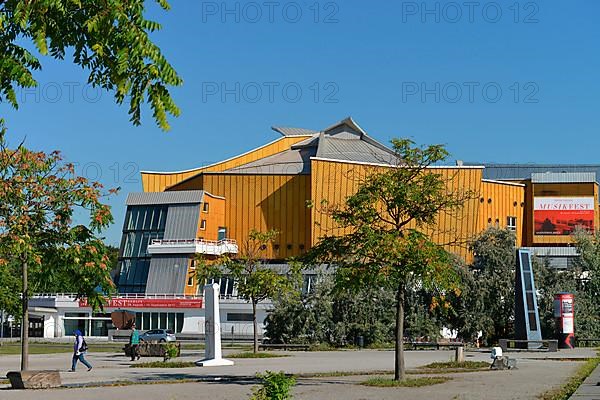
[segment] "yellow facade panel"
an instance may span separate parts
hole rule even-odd
[[[362,181],[369,175],[380,171],[386,167],[321,160],[312,160],[312,169],[311,178],[312,188],[311,195],[314,206],[311,210],[312,224],[312,245],[318,242],[319,238],[329,235],[340,235],[348,232],[348,230],[337,227],[325,209],[343,206],[347,196],[351,195],[357,191]],[[441,214],[435,226],[429,233],[439,243],[446,245],[447,249],[466,258],[468,252],[467,243],[477,231],[478,225],[476,215],[477,209],[477,198],[466,200],[464,207],[450,215],[445,213]],[[482,170],[477,168],[448,168],[433,168],[429,172],[441,174],[448,183],[448,191],[461,192],[471,191],[477,193],[481,191]]]
[[[261,158],[268,156],[287,150],[293,145],[309,138],[311,136],[301,136],[283,137],[266,145],[250,151],[246,153],[225,161],[208,166],[195,169],[189,171],[181,172],[164,173],[160,172],[142,172],[142,178],[143,190],[146,192],[159,192],[164,191],[167,187],[175,185],[202,172],[220,172],[255,161]]]

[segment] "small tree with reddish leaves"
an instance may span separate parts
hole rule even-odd
[[[110,294],[114,287],[110,275],[111,267],[106,246],[96,235],[112,221],[110,207],[100,202],[102,197],[114,191],[104,192],[101,184],[88,182],[85,178],[75,176],[72,164],[64,164],[59,152],[46,153],[29,150],[22,144],[10,149],[5,139],[5,130],[0,119],[0,266],[20,271],[22,282],[21,288],[13,288],[15,293],[21,292],[22,324],[21,344],[22,342],[21,369],[28,370],[28,328],[29,324],[28,303],[30,294],[38,288],[48,287],[53,281],[67,277],[79,296],[88,298],[92,308],[101,308],[106,294]],[[79,208],[88,211],[90,218],[89,227],[73,224],[72,219],[74,211]]]

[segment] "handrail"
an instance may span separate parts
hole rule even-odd
[[[111,296],[111,298],[116,299],[185,299],[197,299],[204,297],[201,295],[189,295],[169,293],[159,294],[131,293],[119,293]],[[30,297],[38,299],[42,298],[62,298],[75,299],[79,296],[75,293],[37,293],[39,294],[34,294]]]
[[[197,239],[152,239],[151,245],[168,245],[191,244],[196,244],[219,245],[217,246],[224,245],[237,245],[236,240],[232,239],[213,240]]]

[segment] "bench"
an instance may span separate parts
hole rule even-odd
[[[589,345],[591,343],[600,343],[600,339],[596,338],[597,339],[591,338],[575,338],[575,342],[577,346],[578,347],[579,347],[578,344],[581,343],[585,343]]]
[[[138,346],[138,352],[137,354],[141,357],[165,357],[166,353],[166,349],[164,348],[168,345],[174,345],[177,349],[177,353],[176,357],[179,357],[181,353],[181,342],[157,343],[145,342],[141,342]],[[123,348],[126,357],[131,357],[132,351],[131,345],[128,342]]]
[[[499,345],[503,351],[523,349],[524,350],[545,350],[548,352],[558,352],[558,340],[554,339],[546,340],[527,340],[505,339],[499,339]]]
[[[281,350],[290,350],[307,351],[310,349],[310,345],[304,344],[259,344],[259,349],[266,350],[270,349]]]
[[[460,342],[425,342],[413,341],[411,342],[405,342],[404,344],[407,349],[417,350],[420,348],[435,348],[437,351],[444,347],[450,349],[460,347],[464,347],[464,343]]]

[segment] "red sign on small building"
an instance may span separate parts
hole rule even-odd
[[[171,309],[194,308],[202,308],[202,298],[191,299],[181,298],[183,299],[173,298],[111,298],[105,306],[105,307],[110,308],[166,308]],[[79,307],[90,307],[86,298],[79,299]]]

